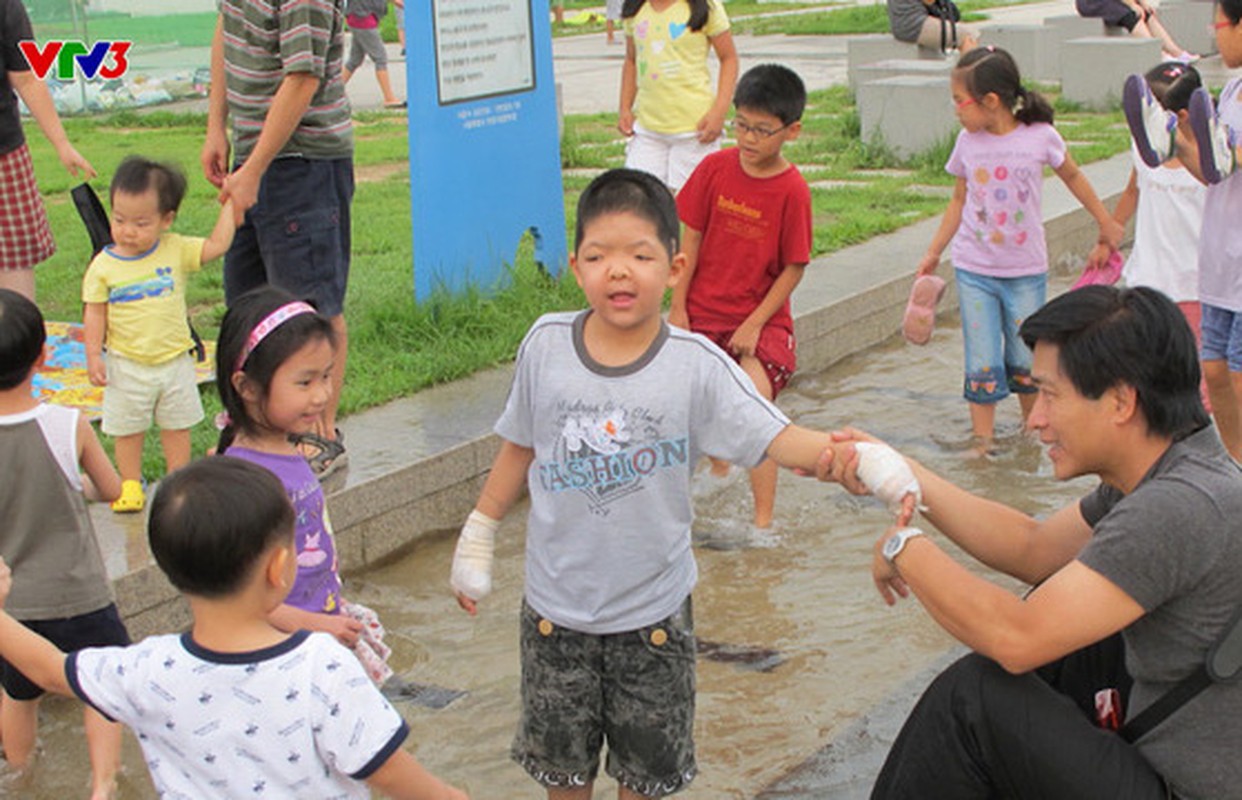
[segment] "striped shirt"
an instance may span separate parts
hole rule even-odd
[[[306,73],[322,80],[298,126],[278,155],[330,160],[353,155],[351,112],[342,79],[344,15],[345,0],[218,0],[222,22],[228,108],[232,119],[234,158],[240,164],[253,150],[273,99],[286,74]]]

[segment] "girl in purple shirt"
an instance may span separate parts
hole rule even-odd
[[[281,479],[296,513],[297,578],[284,603],[270,613],[271,624],[285,631],[316,630],[328,632],[356,653],[372,679],[381,686],[393,673],[386,663],[390,650],[382,641],[383,631],[373,610],[343,600],[332,531],[320,483],[292,440],[312,428],[332,396],[331,373],[335,356],[335,337],[331,323],[311,306],[274,287],[263,287],[238,298],[223,318],[217,354],[217,386],[227,415],[217,452],[261,465]]]

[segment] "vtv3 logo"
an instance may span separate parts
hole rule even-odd
[[[85,79],[103,78],[114,79],[123,76],[129,67],[127,55],[133,42],[98,40],[89,48],[80,40],[50,40],[41,49],[33,40],[19,41],[19,47],[32,71],[38,79],[44,80],[55,63],[57,79],[70,82],[75,76],[75,67]]]

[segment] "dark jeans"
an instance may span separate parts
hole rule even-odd
[[[1094,645],[1033,673],[1014,676],[989,659],[972,653],[957,661],[934,680],[909,716],[888,756],[871,794],[874,800],[1002,800],[1121,800],[1165,800],[1170,796],[1162,779],[1133,746],[1113,732],[1095,726],[1094,695],[1097,690],[1114,686],[1125,696],[1129,689],[1119,637]]]

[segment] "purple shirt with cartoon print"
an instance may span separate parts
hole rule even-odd
[[[263,467],[277,476],[283,484],[296,514],[295,535],[298,567],[296,581],[284,603],[314,613],[338,614],[340,610],[340,582],[331,524],[329,520],[322,487],[304,458],[298,455],[283,455],[266,453],[234,445],[226,450],[226,455],[248,461]]]

